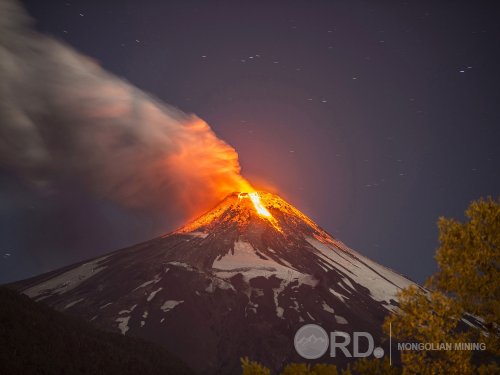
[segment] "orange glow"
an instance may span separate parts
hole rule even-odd
[[[304,214],[275,194],[254,189],[249,192],[234,192],[230,194],[216,206],[178,230],[179,233],[186,233],[200,230],[204,232],[208,231],[215,226],[222,223],[226,224],[233,223],[242,228],[252,223],[259,225],[254,219],[258,219],[270,224],[275,230],[281,233],[290,225],[294,226],[298,223],[302,222],[313,228],[315,233],[322,238],[326,238],[329,236],[309,218]]]
[[[169,175],[173,175],[172,182],[171,187],[179,198],[179,203],[190,217],[194,217],[209,209],[230,194],[236,191],[245,192],[251,192],[256,190],[251,185],[240,173],[240,167],[235,149],[218,138],[204,121],[196,118],[184,127],[184,133],[177,138],[177,150],[167,158],[161,167],[169,171]]]
[[[250,192],[240,192],[238,196],[239,200],[247,198],[251,198],[250,199],[257,214],[270,222],[275,229],[281,232],[281,228],[279,226],[277,221],[267,209],[261,200],[261,197],[258,192],[254,191]]]
[[[260,200],[259,194],[257,192],[253,192],[248,194],[258,214],[262,216],[268,217],[268,218],[273,216],[269,213],[269,212],[262,204]]]

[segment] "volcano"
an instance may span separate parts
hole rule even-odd
[[[106,329],[160,343],[201,374],[239,374],[239,358],[247,356],[277,371],[287,363],[304,361],[295,351],[293,341],[296,330],[308,323],[318,324],[328,331],[338,330],[346,332],[363,331],[370,332],[381,347],[381,325],[387,313],[397,310],[396,294],[401,289],[415,284],[403,276],[361,255],[327,233],[300,211],[276,195],[266,192],[232,193],[212,210],[173,232],[145,242],[14,284],[15,288],[37,301],[42,301],[56,309],[80,316]],[[348,358],[331,358],[326,355],[318,361],[345,364]]]

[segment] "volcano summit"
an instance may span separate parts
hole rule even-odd
[[[212,210],[173,232],[137,245],[14,284],[15,288],[34,299],[89,320],[106,329],[159,342],[201,374],[239,373],[239,357],[247,356],[277,370],[290,361],[304,361],[294,350],[294,333],[307,322],[320,325],[327,331],[340,330],[346,332],[365,331],[380,339],[383,317],[397,308],[396,293],[414,282],[366,258],[332,237],[305,215],[276,195],[264,192],[230,194]],[[326,355],[318,361],[342,364],[349,358],[331,358]]]

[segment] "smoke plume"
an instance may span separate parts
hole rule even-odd
[[[56,190],[59,183],[69,182],[79,184],[100,195],[125,205],[145,209],[182,209],[189,214],[201,208],[207,208],[232,191],[249,191],[250,184],[241,176],[237,153],[233,148],[218,138],[207,124],[199,118],[162,103],[123,80],[105,71],[92,60],[59,41],[34,31],[29,17],[16,1],[0,0],[0,117],[0,167],[13,170],[44,190]]]

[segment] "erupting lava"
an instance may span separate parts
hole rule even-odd
[[[261,201],[260,196],[258,192],[254,191],[255,192],[243,193],[239,193],[238,197],[240,200],[246,198],[250,198],[256,211],[258,215],[268,220],[272,225],[275,229],[281,232],[281,228],[279,226],[277,221],[267,209]]]
[[[269,223],[277,231],[283,233],[278,217],[273,216],[269,208],[283,210],[282,198],[266,192],[259,192],[253,190],[236,192],[230,194],[217,206],[212,210],[207,213],[202,215],[179,230],[182,232],[187,232],[208,227],[221,220],[227,223],[237,223],[238,226],[245,226],[252,217],[256,217]]]
[[[268,218],[272,217],[272,216],[269,212],[263,205],[261,202],[258,192],[252,192],[250,193],[240,193],[238,197],[240,199],[249,197],[251,200],[256,210],[259,215]]]

